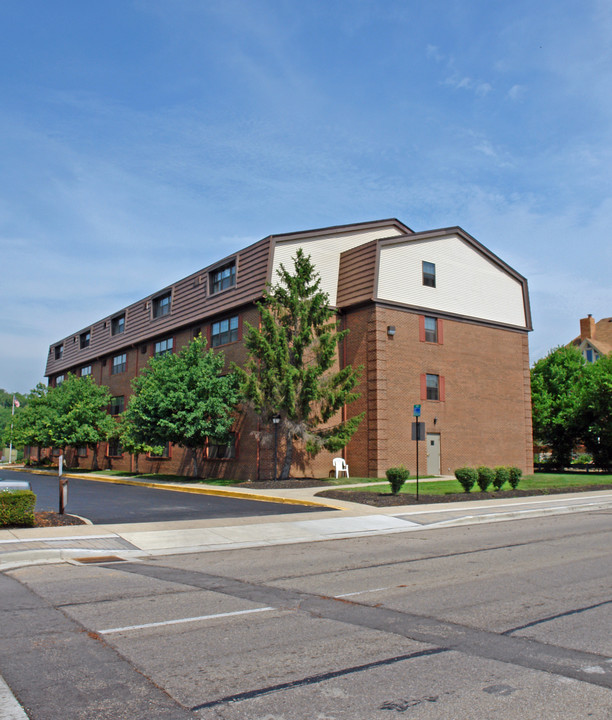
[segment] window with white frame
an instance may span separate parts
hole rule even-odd
[[[90,376],[92,372],[92,366],[90,365],[86,365],[88,366],[83,366],[80,371],[81,378],[82,377]]]

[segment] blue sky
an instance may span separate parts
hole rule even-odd
[[[532,361],[577,335],[580,316],[612,316],[611,266],[612,186],[612,5],[605,0],[491,2],[487,0],[330,0],[299,3],[294,0],[0,0],[0,302],[0,387],[24,392],[41,380],[49,344],[263,236],[330,225],[394,217],[418,231],[458,224],[529,279],[535,331],[529,336]]]

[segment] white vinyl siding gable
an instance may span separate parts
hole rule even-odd
[[[520,327],[527,327],[522,283],[457,235],[445,237],[401,242],[402,243],[381,245],[378,279],[377,298],[382,300]],[[436,264],[436,287],[423,286],[423,261]]]
[[[271,281],[274,286],[278,283],[278,272],[281,262],[290,273],[293,269],[293,258],[300,246],[304,253],[310,256],[315,267],[321,278],[321,289],[329,295],[330,306],[335,306],[337,301],[337,288],[341,253],[376,239],[392,237],[402,234],[396,227],[388,226],[374,230],[306,238],[295,239],[285,241],[277,240],[274,252]]]

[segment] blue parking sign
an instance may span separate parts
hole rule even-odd
[[[413,413],[414,417],[420,417],[421,413],[421,405],[419,404],[415,404],[413,407]]]

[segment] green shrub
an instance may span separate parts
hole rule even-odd
[[[522,477],[522,470],[517,467],[508,467],[509,475],[509,484],[511,485],[512,489],[516,489],[518,486]]]
[[[478,472],[473,468],[463,467],[455,470],[455,476],[463,488],[464,492],[469,493],[478,479]]]
[[[495,471],[488,467],[484,466],[479,466],[477,469],[477,483],[479,487],[482,492],[486,492],[488,488],[495,479]]]
[[[584,453],[577,455],[573,460],[572,458],[571,464],[592,464],[593,460],[592,455]]]
[[[509,468],[505,466],[498,466],[494,467],[495,477],[493,481],[493,485],[496,491],[500,491],[504,484],[509,481],[510,474],[509,472]]]
[[[0,527],[4,526],[15,525],[30,527],[34,525],[35,520],[34,515],[34,509],[36,502],[36,496],[31,490],[19,490],[15,491],[0,491]]]
[[[409,470],[402,465],[398,467],[390,468],[386,471],[386,476],[391,486],[392,494],[398,494],[406,480],[409,478],[410,474]]]

